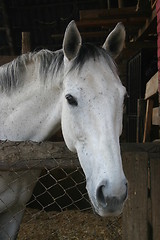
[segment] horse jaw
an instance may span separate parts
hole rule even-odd
[[[122,166],[121,161],[119,145],[113,141],[110,146],[108,144],[109,150],[106,143],[106,149],[101,153],[97,153],[92,147],[91,152],[87,145],[88,144],[77,144],[77,152],[79,160],[86,177],[86,188],[93,207],[96,213],[102,217],[111,216],[115,216],[121,214],[125,201],[127,198],[127,181],[124,175]],[[96,148],[96,146],[93,147]]]

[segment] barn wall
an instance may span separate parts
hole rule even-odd
[[[158,50],[157,48],[158,60],[158,70],[159,76],[158,74],[159,84],[159,89],[158,87],[159,91],[159,105],[160,103],[160,1],[157,1],[156,7],[157,13],[157,31],[158,37],[157,42],[157,46]]]

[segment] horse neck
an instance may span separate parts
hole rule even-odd
[[[0,118],[0,139],[19,140],[24,140],[43,141],[55,132],[60,128],[61,108],[61,99],[62,91],[58,82],[60,82],[62,75],[60,75],[55,80],[54,78],[52,83],[49,81],[42,81],[38,78],[40,77],[35,68],[36,67],[31,64],[27,67],[28,71],[22,76],[25,78],[23,87],[18,88],[9,94],[2,94],[0,110],[2,114]],[[10,131],[8,130],[13,129]]]

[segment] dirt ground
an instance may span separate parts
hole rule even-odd
[[[49,212],[40,211],[33,209],[27,209],[22,223],[18,237],[18,240],[121,240],[122,238],[121,217],[107,218],[102,218],[96,215],[91,211],[69,210],[61,212],[53,212],[55,211]]]

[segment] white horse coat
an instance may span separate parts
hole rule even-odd
[[[29,53],[21,56],[10,63],[5,65],[0,68],[0,140],[22,141],[29,140],[40,142],[51,136],[61,127],[66,144],[71,151],[77,152],[80,163],[84,171],[86,178],[86,187],[92,204],[96,212],[101,216],[116,215],[121,213],[127,194],[127,181],[124,175],[122,165],[120,152],[119,139],[122,129],[123,102],[125,93],[126,92],[119,79],[113,59],[119,54],[123,47],[125,38],[125,31],[123,26],[120,22],[107,38],[102,48],[96,47],[90,44],[82,44],[81,36],[73,20],[68,26],[65,33],[63,44],[63,49],[55,52],[45,50],[35,53]],[[15,239],[17,234],[26,203],[30,199],[34,187],[38,179],[40,172],[39,170],[32,170],[29,172],[0,172],[0,240]]]

